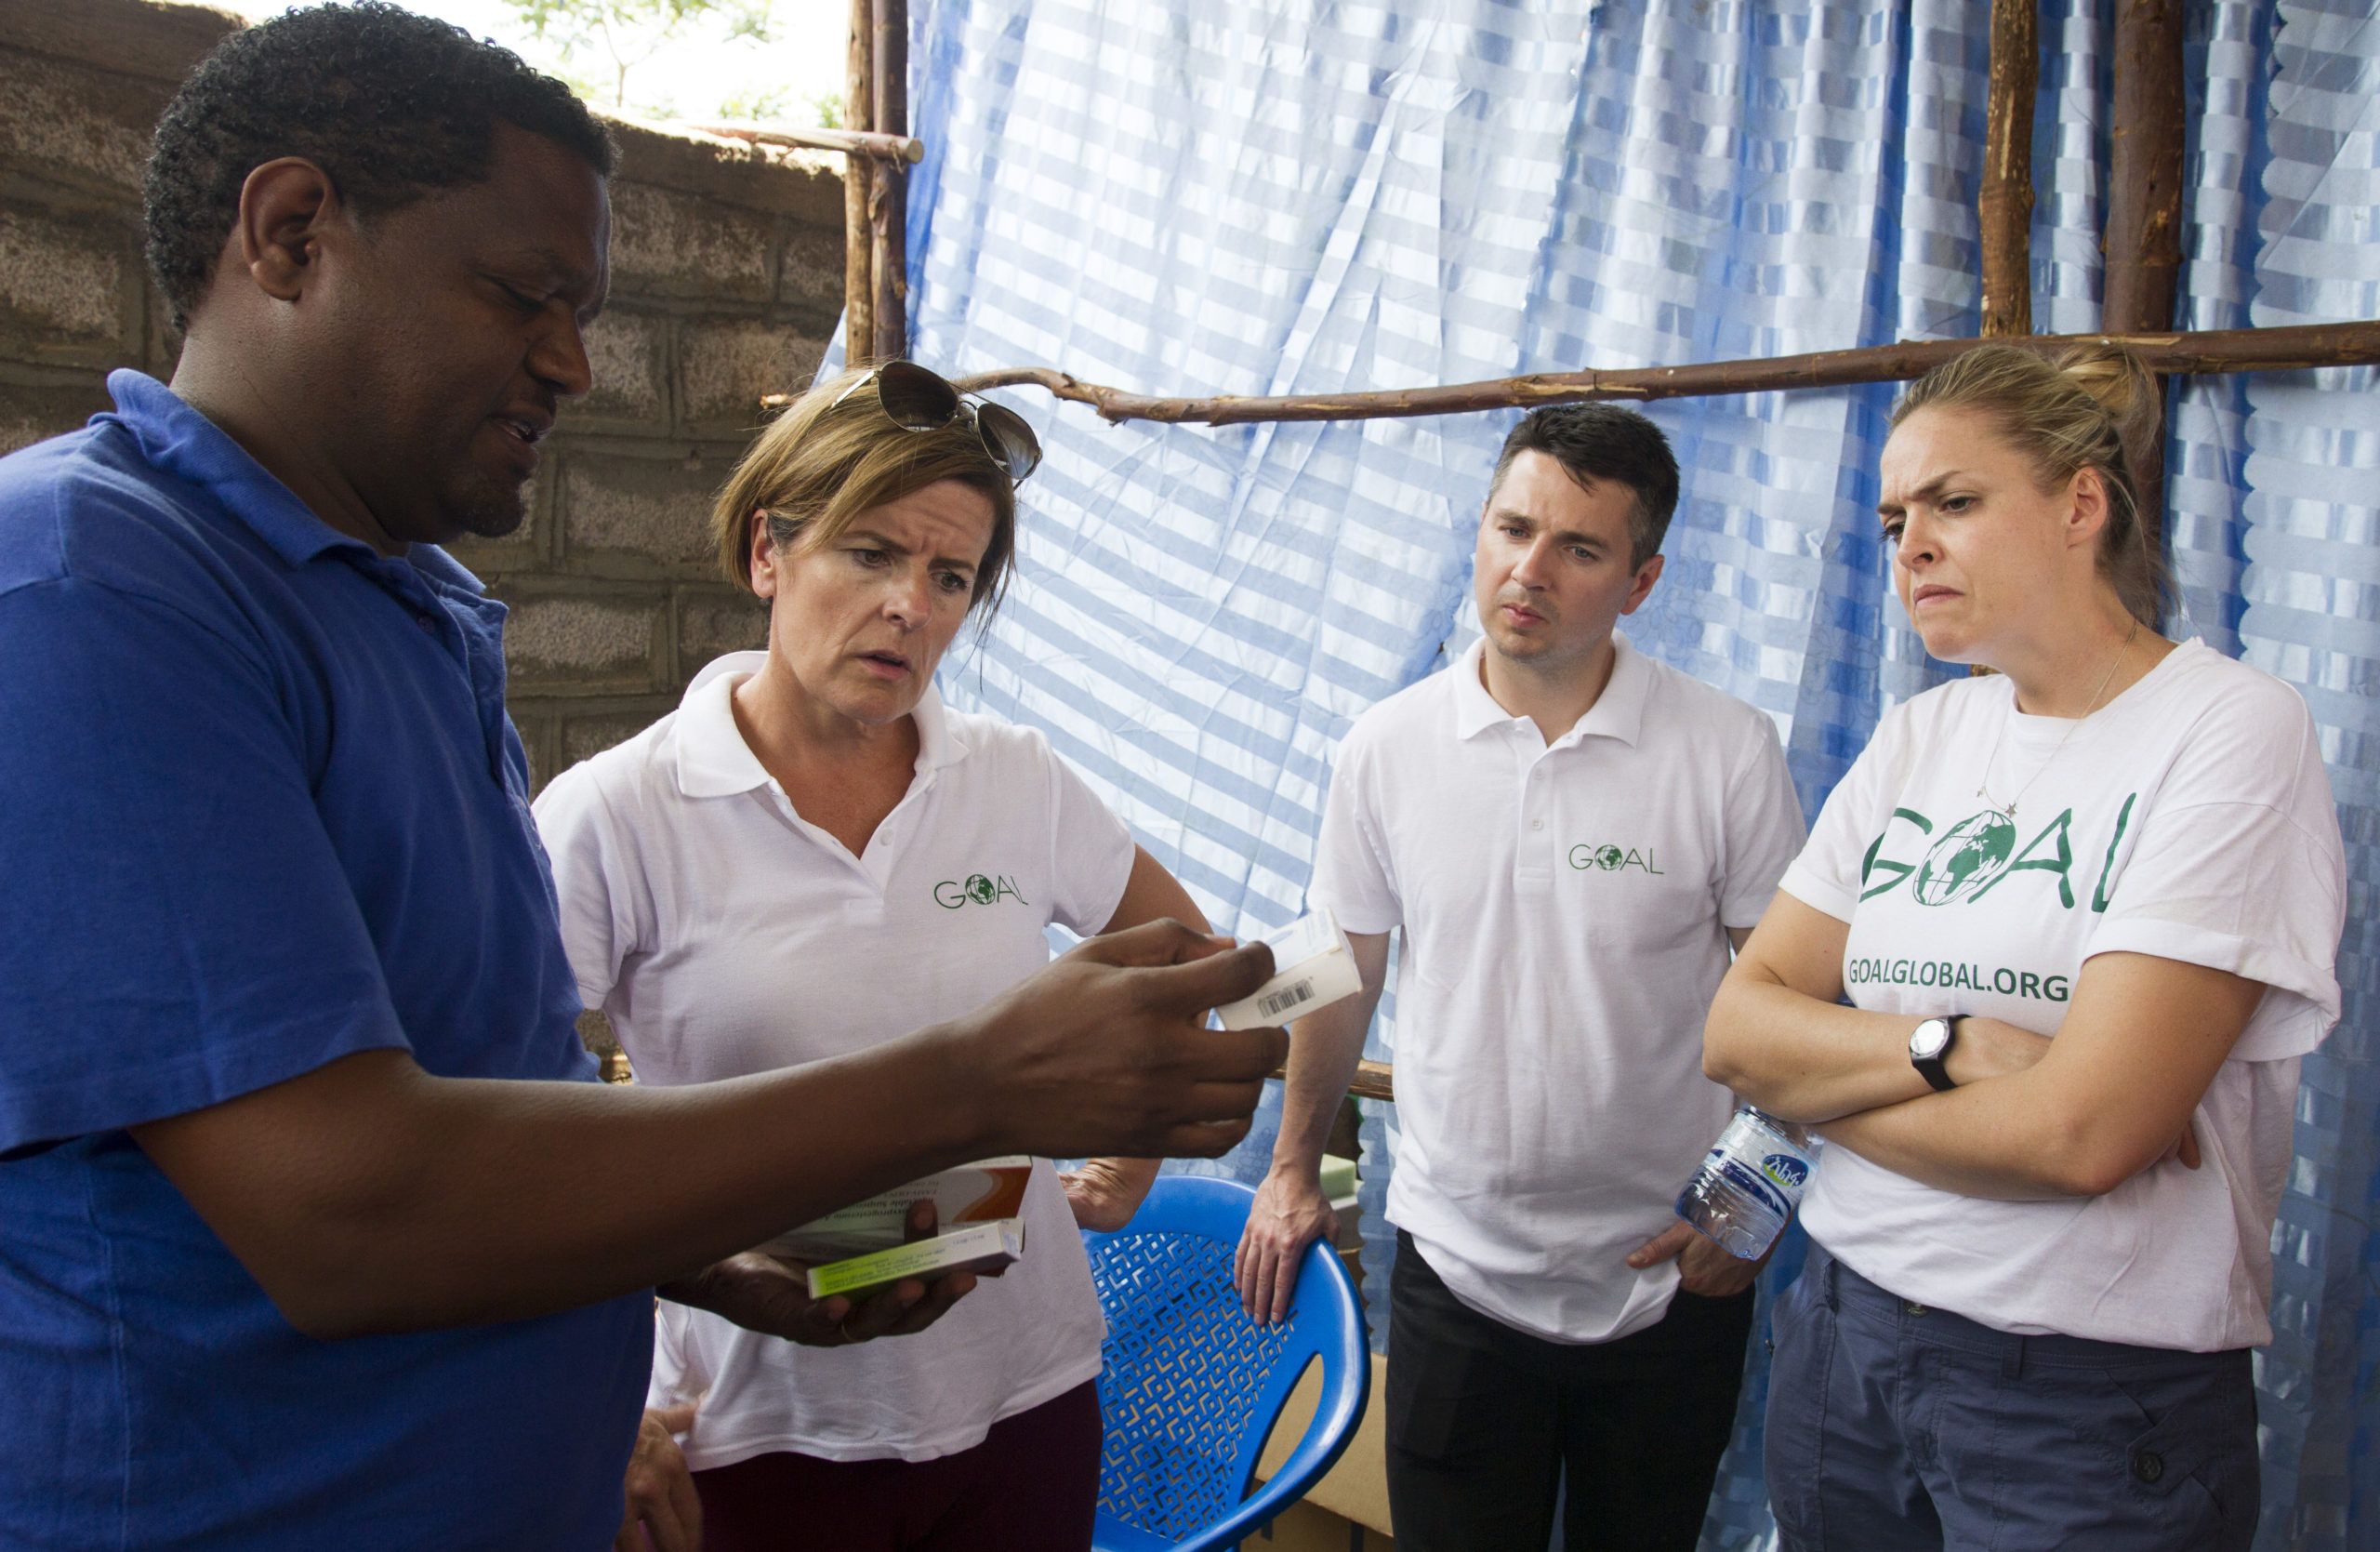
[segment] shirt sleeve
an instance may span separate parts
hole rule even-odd
[[[602,1009],[618,981],[627,956],[640,948],[641,872],[627,856],[626,837],[591,762],[582,763],[556,777],[536,799],[533,810],[554,877],[562,938],[583,1004],[589,1009]]]
[[[1308,909],[1328,908],[1333,911],[1342,931],[1383,935],[1402,925],[1401,905],[1382,832],[1368,745],[1359,725],[1342,745],[1333,770],[1316,843],[1316,862],[1308,891]]]
[[[100,583],[52,577],[0,595],[0,846],[16,908],[0,940],[0,1154],[205,1108],[369,1048],[407,1048],[362,908],[313,803],[308,744],[259,644],[241,640],[236,621],[205,622],[183,609]]]
[[[1112,919],[1129,882],[1137,849],[1128,829],[1073,768],[1050,747],[1045,737],[1035,732],[1034,744],[1043,764],[1051,840],[1051,920],[1086,937],[1102,932]]]
[[[1725,871],[1719,893],[1720,922],[1725,928],[1754,927],[1767,908],[1785,871],[1804,844],[1805,830],[1799,803],[1773,722],[1760,715],[1743,759],[1726,794],[1723,816]]]
[[[2268,989],[2232,1050],[2236,1060],[2280,1060],[2313,1051],[2341,1015],[2341,995],[2334,966],[2345,918],[2346,872],[2335,806],[2310,719],[2295,695],[2276,683],[2253,706],[2230,706],[2204,722],[2149,813],[2137,818],[2140,834],[2113,885],[2091,903],[2106,914],[2090,941],[2089,954],[2128,950],[2206,966],[2266,984]]]
[[[1869,851],[1880,830],[1887,783],[1905,736],[1905,706],[1887,714],[1846,774],[1829,795],[1804,847],[1786,869],[1777,887],[1815,909],[1848,924],[1860,897]]]

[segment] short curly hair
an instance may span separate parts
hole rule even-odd
[[[440,191],[480,183],[490,175],[496,124],[506,123],[557,141],[609,178],[617,154],[606,129],[563,83],[534,71],[513,53],[454,26],[377,0],[298,9],[228,35],[190,74],[160,118],[143,182],[147,257],[178,329],[197,306],[236,218],[241,189],[254,167],[285,155],[317,163],[359,219],[385,214]]]

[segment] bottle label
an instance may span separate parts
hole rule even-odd
[[[1771,1153],[1762,1160],[1762,1172],[1778,1186],[1797,1198],[1808,1176],[1809,1167],[1805,1161],[1790,1154]]]
[[[1750,1167],[1745,1161],[1727,1158],[1718,1161],[1719,1171],[1728,1183],[1780,1219],[1790,1216],[1793,1209],[1795,1197],[1787,1194],[1763,1174]]]

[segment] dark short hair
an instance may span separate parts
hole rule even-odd
[[[1606,480],[1629,488],[1635,498],[1630,523],[1633,565],[1640,567],[1659,552],[1678,499],[1679,475],[1676,461],[1664,434],[1650,419],[1635,410],[1607,404],[1592,403],[1542,407],[1525,415],[1506,438],[1495,467],[1490,491],[1502,480],[1514,459],[1523,452],[1539,451],[1551,457],[1580,485]]]
[[[506,48],[470,37],[458,27],[374,0],[298,9],[228,35],[189,75],[159,120],[143,181],[148,259],[179,328],[198,304],[235,219],[243,183],[256,166],[283,156],[316,162],[360,219],[392,211],[435,192],[480,183],[491,173],[496,126],[500,122],[546,137],[576,153],[607,178],[616,156],[609,134],[563,83],[537,73]]]

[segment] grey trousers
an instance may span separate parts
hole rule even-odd
[[[1814,1248],[1802,1276],[1778,1302],[1773,1320],[1775,1351],[1766,1422],[1765,1476],[1786,1552],[2033,1552],[2070,1546],[2098,1552],[2246,1552],[2253,1539],[2260,1493],[2254,1399],[2248,1351],[2192,1353],[2061,1336],[2018,1337],[1903,1300]]]

